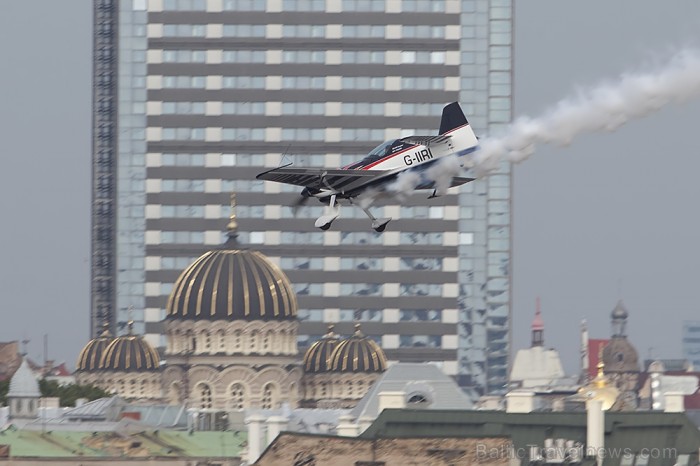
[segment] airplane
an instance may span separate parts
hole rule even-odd
[[[378,232],[384,231],[391,218],[376,218],[358,197],[368,193],[392,195],[392,187],[403,177],[412,176],[411,188],[417,190],[433,190],[429,199],[444,194],[442,188],[429,171],[450,156],[460,158],[477,150],[479,142],[457,101],[444,106],[438,135],[416,135],[385,141],[372,150],[361,160],[338,169],[318,168],[292,168],[289,164],[257,174],[257,179],[284,183],[303,187],[298,206],[313,197],[329,206],[327,213],[316,219],[315,226],[326,231],[340,214],[339,202],[343,201],[361,207],[372,222],[372,228]],[[449,187],[456,187],[474,180],[474,178],[462,177],[450,172]]]

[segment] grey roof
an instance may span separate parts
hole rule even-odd
[[[384,374],[375,382],[370,390],[350,412],[357,420],[361,417],[368,417],[375,418],[379,413],[379,393],[389,391],[401,391],[405,393],[408,406],[419,407],[427,409],[469,409],[473,407],[473,403],[462,391],[453,379],[445,374],[435,365],[428,363],[398,363],[390,366]],[[427,401],[419,406],[410,404],[409,400],[413,395],[418,395]]]
[[[287,405],[283,405],[281,409],[268,410],[256,409],[247,409],[243,415],[247,417],[253,414],[260,415],[267,419],[273,416],[280,416],[288,419],[288,424],[284,431],[292,432],[316,434],[326,434],[335,433],[339,420],[341,416],[350,414],[350,409],[331,409],[309,408],[298,408],[292,409]]]
[[[23,358],[21,364],[11,379],[9,388],[8,397],[30,397],[37,398],[41,396],[39,385],[35,376],[28,364],[26,358]]]
[[[66,419],[85,420],[116,420],[117,414],[125,404],[123,399],[117,396],[106,398],[102,398],[83,404],[82,406],[71,409],[65,412],[62,417]]]

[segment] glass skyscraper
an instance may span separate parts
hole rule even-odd
[[[330,231],[321,232],[312,225],[324,207],[314,201],[295,213],[289,207],[301,189],[255,180],[256,173],[292,160],[296,166],[340,167],[360,158],[382,140],[413,134],[437,134],[443,105],[458,100],[478,136],[488,134],[511,120],[512,0],[97,0],[95,6],[95,167],[95,177],[106,176],[111,183],[106,191],[95,182],[95,205],[109,204],[109,209],[95,207],[93,226],[93,334],[106,319],[118,334],[130,318],[155,346],[162,346],[161,324],[168,295],[177,275],[202,252],[222,244],[231,191],[237,194],[241,242],[268,255],[284,269],[296,288],[300,309],[300,349],[324,333],[328,323],[337,323],[336,332],[349,334],[355,321],[382,345],[390,361],[436,361],[472,395],[500,390],[506,382],[510,337],[510,169],[505,163],[497,174],[453,190],[442,198],[427,200],[428,192],[412,195],[404,203],[375,206],[375,215],[395,218],[384,233],[375,233],[361,209],[345,207]],[[113,85],[109,120],[101,113],[98,78],[109,70]],[[97,45],[111,43],[113,54],[105,58]],[[99,151],[104,149],[111,164],[99,165]],[[112,125],[108,140],[101,130],[107,120]],[[112,28],[105,32],[106,16]]]

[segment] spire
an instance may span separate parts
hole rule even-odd
[[[541,301],[539,295],[536,299],[536,309],[535,316],[532,323],[531,327],[532,333],[532,340],[531,345],[532,347],[539,346],[543,346],[544,342],[543,339],[544,323],[541,314]]]
[[[100,337],[106,337],[111,338],[112,336],[109,327],[109,322],[105,320],[105,321],[102,325],[103,330],[102,331],[100,335]]]
[[[237,236],[237,232],[238,226],[236,219],[236,212],[235,214],[236,206],[236,193],[231,193],[230,200],[230,208],[231,206],[229,221],[227,225],[227,231],[229,237],[233,237]]]
[[[133,335],[133,330],[134,322],[131,318],[127,323],[128,333],[129,336]]]
[[[338,336],[334,331],[334,324],[329,324],[327,328],[327,333],[322,337],[328,339],[334,338],[338,338]]]
[[[355,323],[354,328],[354,334],[353,336],[360,338],[364,336],[361,330],[361,324],[359,323]]]

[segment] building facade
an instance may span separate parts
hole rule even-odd
[[[414,194],[402,204],[376,206],[376,215],[396,218],[385,233],[374,233],[360,209],[346,209],[330,231],[322,232],[312,227],[323,206],[310,204],[294,213],[289,207],[299,190],[255,180],[255,174],[289,160],[300,166],[343,166],[360,158],[381,141],[410,134],[436,134],[443,104],[458,100],[478,136],[495,132],[511,119],[512,0],[126,0],[112,3],[113,25],[119,30],[118,53],[112,63],[117,109],[111,115],[119,130],[110,132],[111,181],[108,216],[94,214],[95,225],[108,225],[94,233],[93,247],[105,252],[93,259],[93,335],[97,336],[102,320],[108,317],[118,335],[130,317],[153,345],[165,347],[162,325],[167,299],[180,270],[223,239],[219,219],[227,213],[229,192],[237,192],[241,240],[266,254],[288,274],[299,300],[299,340],[302,351],[322,336],[328,323],[338,323],[338,333],[351,334],[354,320],[383,347],[389,360],[441,362],[443,370],[475,394],[501,389],[506,384],[510,334],[510,170],[505,164],[497,174],[454,190],[437,200]],[[96,186],[95,204],[102,206]],[[106,145],[99,130],[94,137]]]
[[[700,321],[684,321],[683,324],[682,340],[683,352],[683,357],[693,366],[694,370],[700,370]]]

